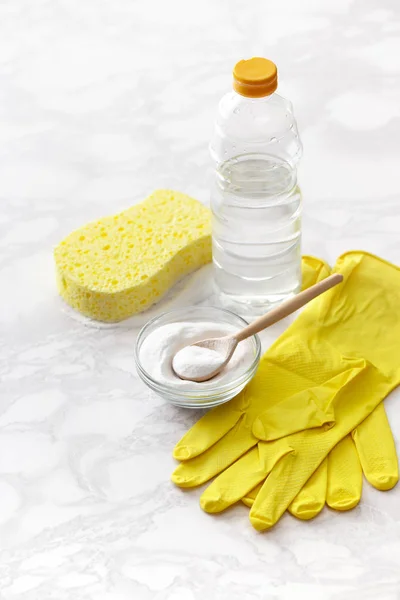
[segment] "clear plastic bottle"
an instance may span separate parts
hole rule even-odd
[[[301,284],[301,194],[297,182],[296,166],[302,154],[302,148],[291,103],[275,93],[277,85],[277,69],[271,61],[261,58],[238,62],[234,69],[234,90],[221,99],[210,149],[215,166],[211,197],[211,206],[213,214],[213,258],[216,288],[222,304],[243,314],[259,314],[299,291]]]

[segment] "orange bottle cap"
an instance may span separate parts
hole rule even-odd
[[[243,96],[257,98],[270,95],[277,89],[277,69],[275,64],[271,61],[267,59],[259,57],[255,57],[248,60],[241,60],[235,66],[233,72],[233,87],[236,92]]]

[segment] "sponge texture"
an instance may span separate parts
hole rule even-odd
[[[118,322],[146,309],[157,301],[182,277],[203,265],[211,261],[211,212],[197,201],[181,193],[167,190],[158,190],[141,203],[132,207],[117,215],[104,218],[83,227],[67,236],[56,248],[54,252],[59,293],[68,304],[87,317],[106,322]]]

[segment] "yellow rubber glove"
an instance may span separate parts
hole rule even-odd
[[[367,417],[398,381],[398,367],[394,359],[399,330],[396,311],[400,300],[400,276],[397,268],[365,253],[349,253],[338,261],[337,270],[345,275],[345,283],[312,302],[265,356],[253,381],[233,402],[207,414],[178,444],[174,454],[177,458],[190,460],[176,469],[172,479],[179,485],[187,487],[199,484],[224,471],[203,494],[202,507],[209,512],[219,511],[247,495],[252,488],[270,474],[256,498],[250,516],[254,526],[261,529],[271,526],[290,504],[333,447]],[[315,428],[286,437],[281,436],[307,427]],[[254,433],[260,438],[278,440],[270,443],[258,443]],[[379,369],[372,366],[369,361],[377,363]],[[242,459],[236,460],[249,450]]]
[[[388,490],[393,488],[399,480],[398,461],[395,444],[383,403],[381,403],[356,429],[337,444],[305,484],[288,508],[289,512],[295,517],[305,520],[313,518],[327,505],[333,509],[343,511],[352,509],[361,501],[362,487],[362,472],[370,484],[378,490]],[[242,499],[244,504],[251,508],[262,485],[261,483]]]

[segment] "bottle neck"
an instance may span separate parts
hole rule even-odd
[[[278,95],[274,92],[270,94],[258,97],[251,97],[240,94],[235,90],[233,88],[232,93],[233,93],[235,97],[237,97],[239,101],[243,102],[243,101],[251,103],[265,103],[269,102],[274,96]]]

